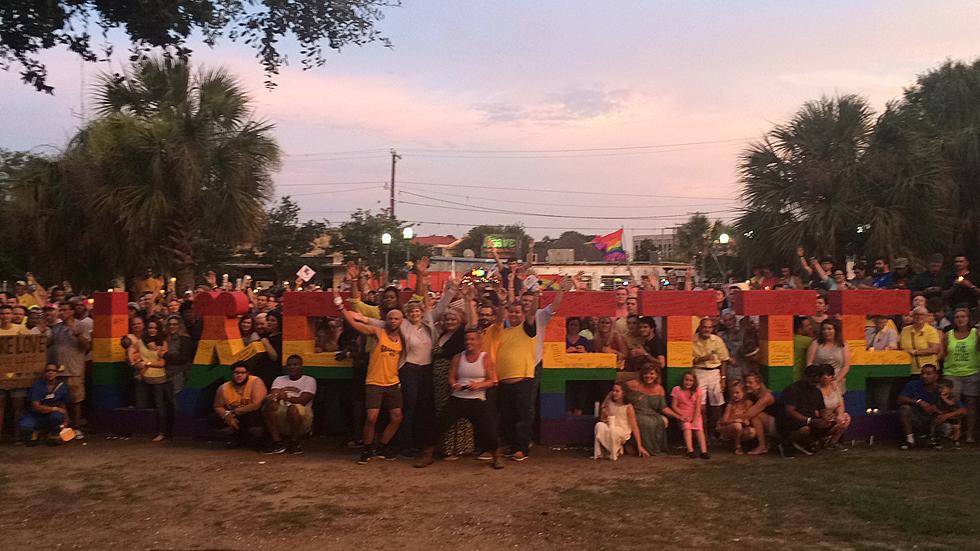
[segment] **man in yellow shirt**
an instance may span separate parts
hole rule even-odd
[[[713,333],[714,327],[714,321],[709,318],[703,318],[700,323],[692,344],[693,366],[701,397],[702,408],[707,404],[708,434],[712,434],[725,404],[724,395],[725,376],[721,367],[731,358],[724,342],[721,338]]]
[[[533,421],[533,408],[535,359],[535,338],[537,334],[536,316],[527,314],[519,301],[509,305],[507,311],[508,327],[502,329],[496,357],[498,384],[498,408],[501,420],[501,430],[504,442],[510,446],[511,458],[516,461],[523,461],[528,457],[530,446]]]
[[[927,308],[920,306],[913,309],[913,324],[903,328],[900,337],[900,348],[910,354],[911,374],[920,374],[922,365],[931,365],[939,366],[938,356],[941,348],[941,337],[938,330],[929,323],[932,317]]]

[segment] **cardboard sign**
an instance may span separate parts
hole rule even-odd
[[[46,362],[47,337],[43,335],[0,336],[0,388],[5,390],[30,387],[37,380],[44,369]]]
[[[307,265],[303,265],[295,274],[305,282],[309,281],[315,276],[316,272],[312,268]]]

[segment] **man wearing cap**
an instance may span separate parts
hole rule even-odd
[[[927,270],[919,273],[912,277],[909,288],[913,293],[923,294],[927,299],[941,295],[943,285],[948,277],[943,271],[944,256],[937,253],[932,255],[928,259]]]
[[[38,305],[38,301],[34,294],[35,285],[28,286],[28,283],[24,281],[16,281],[15,286],[15,295],[19,304],[26,307]]]
[[[939,332],[929,323],[932,317],[927,308],[920,306],[913,309],[913,324],[907,326],[902,329],[900,337],[900,349],[909,352],[912,374],[919,374],[922,366],[929,364],[938,365],[938,357],[941,347],[941,338]]]
[[[48,431],[49,442],[56,444],[60,443],[58,436],[61,428],[67,422],[67,403],[69,399],[69,393],[68,386],[58,378],[58,368],[56,364],[48,363],[41,378],[33,384],[29,391],[28,398],[30,405],[29,411],[19,420],[18,427],[26,440],[28,446],[34,445],[37,441],[39,431]]]
[[[889,288],[896,289],[909,289],[911,284],[911,279],[912,275],[909,268],[909,260],[906,258],[895,258],[893,265],[893,277]]]

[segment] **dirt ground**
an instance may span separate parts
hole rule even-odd
[[[689,460],[676,456],[643,460],[633,457],[597,465],[582,451],[554,451],[535,447],[531,459],[522,463],[508,461],[504,470],[495,472],[487,463],[468,458],[453,462],[438,461],[427,469],[413,469],[409,458],[355,465],[355,453],[325,439],[308,444],[304,456],[265,455],[249,450],[225,450],[221,444],[187,440],[155,444],[141,438],[117,441],[90,434],[83,445],[77,441],[57,448],[0,446],[0,535],[5,549],[35,548],[42,541],[44,549],[99,549],[234,550],[257,549],[498,549],[518,547],[536,549],[710,548],[732,543],[744,549],[791,544],[802,534],[811,536],[817,548],[842,548],[816,526],[797,525],[791,509],[781,513],[778,495],[755,506],[777,521],[771,526],[742,522],[722,500],[685,495],[684,488],[701,473],[722,476],[775,472],[788,462],[777,457],[749,458],[717,453],[711,461]],[[880,456],[905,461],[895,451],[853,450],[851,458],[864,457],[870,466]],[[792,460],[807,469],[822,470],[819,456]],[[699,532],[690,529],[692,517],[713,526]],[[901,548],[901,534],[887,536],[888,548]],[[712,478],[704,479],[709,486],[720,487]],[[967,450],[974,464],[979,454]],[[836,456],[827,456],[831,462],[845,461]]]

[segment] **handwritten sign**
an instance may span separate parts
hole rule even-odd
[[[642,291],[639,293],[640,311],[646,316],[706,316],[718,314],[718,308],[715,299],[715,291]]]
[[[0,388],[5,390],[30,387],[38,378],[43,371],[46,361],[47,336],[42,335],[0,336]]]
[[[312,268],[305,264],[298,270],[299,271],[295,274],[305,282],[309,281],[313,278],[316,273]]]

